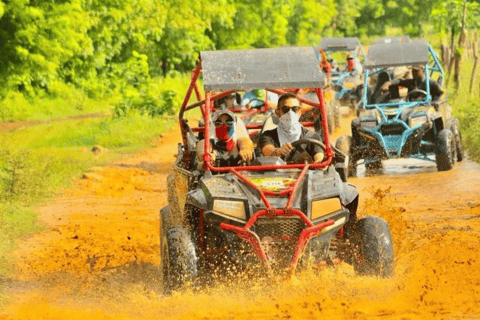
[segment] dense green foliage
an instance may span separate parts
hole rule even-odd
[[[39,97],[60,98],[68,91],[96,99],[108,95],[118,96],[119,109],[137,108],[153,115],[167,111],[152,88],[156,76],[175,75],[189,71],[195,64],[200,50],[267,47],[286,45],[316,45],[323,35],[368,37],[382,35],[393,28],[414,36],[423,34],[430,25],[441,31],[457,31],[463,6],[463,0],[381,0],[234,0],[197,1],[193,0],[61,0],[0,0],[0,97],[2,109],[11,108],[10,102],[18,92],[34,103]],[[480,24],[478,1],[469,1],[468,7],[469,13],[468,24],[472,29]],[[2,111],[2,120],[23,119],[20,113]],[[167,97],[173,93],[164,93]]]

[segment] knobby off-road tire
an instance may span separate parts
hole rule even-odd
[[[381,218],[373,216],[368,216],[357,221],[355,227],[354,239],[354,244],[357,251],[353,263],[355,271],[358,275],[369,276],[376,276],[384,278],[392,277],[394,274],[394,254],[391,234],[387,223]]]
[[[438,134],[436,138],[435,148],[435,152],[436,158],[435,158],[438,171],[446,171],[452,169],[456,161],[457,156],[456,152],[455,139],[453,133],[448,129],[442,129]]]
[[[365,163],[365,167],[368,175],[376,175],[381,173],[383,167],[382,165],[382,161],[380,160],[375,160],[375,161],[367,163]]]
[[[163,275],[163,285],[165,293],[170,293],[171,291],[181,289],[195,282],[199,274],[198,260],[195,248],[194,243],[188,230],[185,226],[179,225],[172,225],[168,222],[173,220],[169,216],[171,213],[168,206],[161,210],[160,217],[160,263]]]
[[[454,119],[453,121],[454,121],[453,125],[451,126],[451,130],[454,136],[455,144],[456,145],[457,161],[460,162],[464,159],[465,155],[461,133],[460,131],[458,119]]]
[[[332,102],[328,107],[327,105],[327,121],[328,127],[330,134],[333,134],[335,130],[335,121],[334,106]]]
[[[335,100],[333,103],[334,114],[335,124],[335,128],[340,128],[341,126],[341,116],[340,107],[340,103],[339,101],[335,99]]]

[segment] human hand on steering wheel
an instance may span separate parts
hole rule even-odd
[[[285,156],[289,155],[294,148],[293,148],[292,144],[288,143],[285,143],[280,147],[276,149],[275,150],[272,154],[274,156]]]
[[[287,163],[290,159],[290,161],[300,162],[298,161],[305,161],[305,160],[309,163],[320,162],[323,160],[321,159],[314,159],[305,149],[302,145],[314,144],[320,146],[320,147],[324,152],[325,150],[325,145],[321,142],[315,139],[301,139],[297,141],[296,141],[291,144],[292,148],[290,154],[291,155],[286,158]],[[299,154],[299,158],[298,156],[296,160],[294,157],[297,154]]]
[[[240,158],[241,156],[242,161],[247,162],[247,163],[251,161],[253,157],[253,150],[240,150],[239,153]]]

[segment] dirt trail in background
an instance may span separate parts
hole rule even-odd
[[[359,188],[361,198],[360,215],[380,215],[389,222],[393,236],[396,255],[396,277],[387,280],[355,276],[352,268],[346,265],[320,270],[309,270],[286,282],[239,285],[224,283],[201,293],[187,292],[166,297],[161,293],[161,277],[156,269],[159,261],[158,236],[158,210],[166,204],[166,177],[173,161],[179,136],[177,128],[158,139],[156,147],[107,167],[95,168],[54,203],[41,208],[41,220],[47,224],[45,231],[27,238],[16,253],[18,271],[12,283],[3,289],[11,303],[0,311],[0,319],[230,319],[436,319],[480,319],[480,254],[478,248],[480,237],[480,166],[468,160],[458,164],[449,172],[437,172],[434,164],[403,160],[386,162],[382,175],[365,178],[363,167],[358,168],[361,177],[349,180]],[[341,129],[348,132],[348,124]]]
[[[45,124],[57,122],[69,121],[74,120],[80,119],[95,118],[102,118],[111,115],[111,112],[105,112],[101,113],[94,113],[74,116],[64,117],[54,119],[46,120],[34,120],[30,121],[12,122],[0,122],[0,132],[8,132],[12,131],[21,130],[28,127]]]

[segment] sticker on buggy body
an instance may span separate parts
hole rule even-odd
[[[290,188],[295,182],[297,180],[290,178],[286,178],[281,177],[277,178],[252,178],[251,181],[258,187],[263,190],[272,191],[278,191]]]

